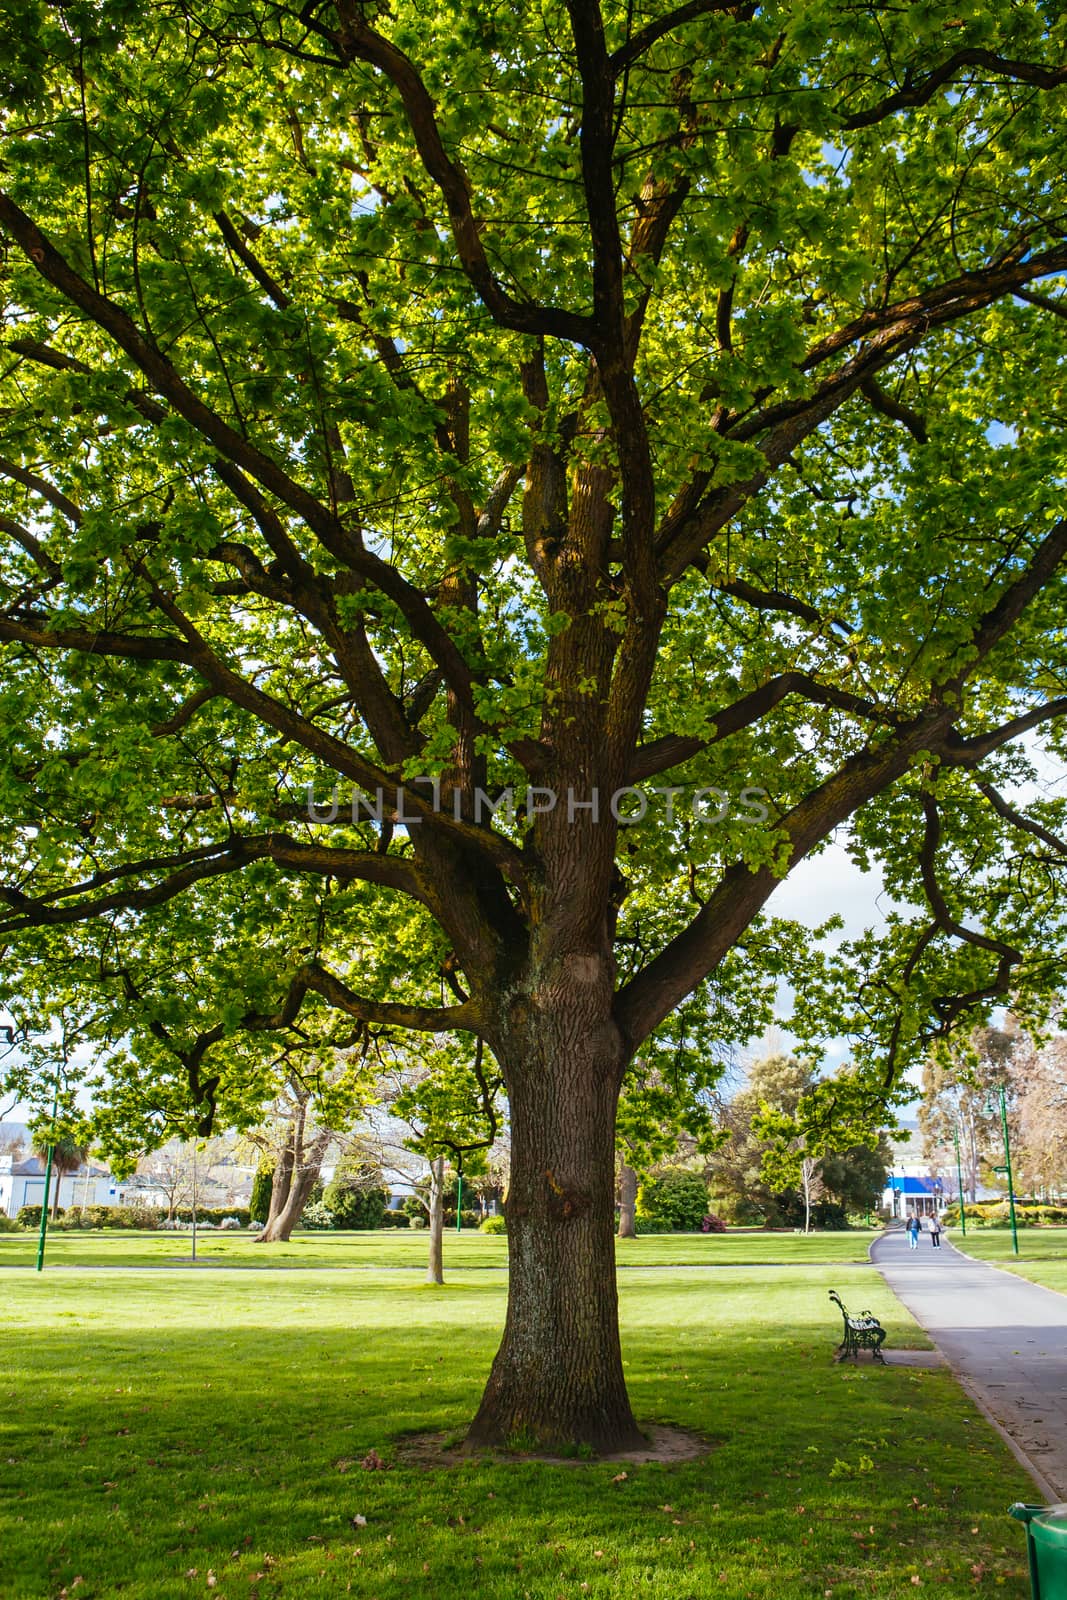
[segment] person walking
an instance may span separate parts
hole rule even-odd
[[[906,1225],[909,1242],[909,1248],[913,1250],[918,1249],[918,1240],[920,1228],[920,1224],[918,1216],[913,1213],[908,1216]]]
[[[933,1249],[940,1248],[941,1240],[941,1225],[940,1220],[936,1212],[931,1215],[929,1222],[929,1229]]]

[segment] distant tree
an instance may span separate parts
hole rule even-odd
[[[1059,1035],[1038,1048],[1028,1039],[1013,1053],[1012,1076],[1014,1088],[1013,1157],[1017,1164],[1017,1186],[1052,1196],[1067,1194],[1067,1037]]]
[[[940,1047],[924,1062],[919,1122],[925,1160],[952,1170],[958,1136],[965,1194],[973,1203],[988,1155],[997,1149],[1000,1137],[999,1088],[1004,1085],[1007,1101],[1013,1108],[1018,1086],[1011,1067],[1020,1039],[1019,1028],[1010,1021],[1004,1027],[988,1026],[977,1028],[953,1045]]]
[[[753,1063],[746,1086],[723,1106],[722,1118],[729,1137],[707,1161],[711,1190],[727,1199],[739,1215],[792,1225],[803,1224],[806,1232],[833,1201],[832,1216],[841,1220],[850,1211],[865,1212],[877,1203],[886,1185],[888,1148],[883,1137],[872,1134],[868,1143],[859,1142],[838,1150],[824,1128],[809,1119],[820,1103],[813,1091],[819,1080],[812,1066],[780,1051]]]
[[[85,1163],[88,1157],[88,1147],[69,1134],[61,1134],[53,1140],[51,1132],[43,1129],[33,1133],[32,1142],[34,1153],[47,1164],[49,1151],[51,1151],[53,1181],[54,1185],[50,1199],[52,1218],[58,1215],[62,1176],[76,1173]]]
[[[502,1080],[495,1063],[480,1039],[473,1044],[458,1035],[447,1049],[425,1048],[416,1054],[409,1049],[396,1048],[390,1053],[388,1103],[393,1116],[406,1127],[401,1139],[406,1149],[424,1158],[429,1168],[426,1204],[429,1227],[428,1282],[443,1283],[443,1243],[445,1163],[450,1163],[458,1179],[467,1171],[485,1171],[487,1153],[495,1144],[503,1121]]]

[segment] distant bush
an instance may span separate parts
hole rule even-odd
[[[463,1228],[475,1229],[479,1226],[481,1219],[481,1214],[473,1209],[469,1210],[464,1208],[461,1214],[461,1224]],[[443,1213],[444,1227],[449,1228],[456,1228],[456,1214],[454,1209],[445,1208]]]
[[[243,1226],[247,1226],[251,1220],[249,1207],[197,1208],[197,1223],[217,1225],[229,1218],[235,1219]],[[174,1214],[176,1220],[192,1223],[192,1208],[177,1208]],[[160,1212],[153,1213],[158,1217]]]
[[[408,1219],[408,1226],[412,1229],[425,1229],[428,1225],[425,1215],[411,1215]]]
[[[381,1228],[407,1228],[409,1223],[409,1216],[405,1211],[398,1209],[386,1209],[383,1214],[378,1225]]]
[[[495,1214],[484,1218],[479,1226],[479,1231],[485,1234],[494,1235],[506,1235],[507,1231],[506,1219],[505,1215]]]
[[[1006,1200],[967,1203],[963,1210],[968,1226],[999,1228],[1010,1226],[1010,1206]],[[1067,1206],[1041,1203],[1025,1204],[1017,1200],[1015,1204],[1016,1221],[1018,1227],[1067,1224]],[[959,1205],[955,1203],[947,1207],[943,1215],[946,1223],[951,1226],[958,1226],[960,1220]]]
[[[636,1212],[638,1231],[642,1231],[642,1222],[654,1219],[668,1225],[664,1231],[682,1231],[697,1232],[701,1230],[703,1219],[708,1210],[708,1192],[704,1179],[700,1174],[683,1169],[673,1169],[642,1184],[638,1194]]]
[[[334,1215],[324,1201],[320,1200],[308,1203],[304,1208],[300,1224],[302,1228],[313,1231],[326,1231],[334,1229],[337,1225],[334,1219]]]
[[[669,1234],[677,1231],[669,1219],[645,1214],[635,1216],[635,1228],[637,1236],[642,1236],[654,1234]]]
[[[9,1234],[23,1231],[22,1227],[16,1218],[12,1218],[4,1214],[0,1213],[0,1233]]]
[[[387,1194],[381,1187],[361,1188],[340,1177],[326,1186],[321,1203],[333,1219],[332,1226],[341,1229],[367,1230],[379,1227],[386,1210]]]
[[[727,1225],[721,1217],[713,1213],[707,1213],[701,1220],[701,1231],[705,1233],[715,1233],[719,1234],[727,1232]]]
[[[36,1228],[40,1226],[42,1208],[39,1204],[21,1207],[15,1217],[16,1224],[23,1227]],[[61,1209],[60,1215],[64,1214]]]

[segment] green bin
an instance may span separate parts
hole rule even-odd
[[[1026,1524],[1030,1575],[1033,1600],[1067,1600],[1067,1503],[1044,1506],[1017,1503],[1010,1508],[1010,1514]]]

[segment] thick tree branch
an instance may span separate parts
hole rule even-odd
[[[667,735],[641,746],[635,751],[628,782],[634,784],[671,769],[714,745],[761,720],[790,695],[796,695],[812,703],[844,711],[868,721],[889,726],[897,725],[899,720],[894,713],[848,691],[824,684],[804,672],[792,671],[778,676],[714,714],[714,733],[708,737]]]
[[[12,518],[0,514],[0,531],[9,535],[31,558],[48,579],[53,580],[61,576],[62,568],[48,553],[40,542],[29,530]]]
[[[808,372],[857,343],[859,351],[819,383],[808,397],[765,407],[723,424],[723,432],[736,441],[756,440],[767,463],[744,482],[717,489],[709,472],[693,481],[700,494],[683,491],[662,524],[657,541],[663,582],[673,583],[706,545],[767,482],[772,470],[870,378],[896,358],[919,345],[931,330],[951,323],[991,305],[1034,278],[1067,269],[1067,245],[1021,260],[1012,254],[987,268],[958,278],[884,308],[871,310],[816,343],[799,367]]]
[[[161,395],[227,458],[298,515],[332,555],[396,603],[415,634],[446,675],[455,692],[467,703],[471,698],[471,674],[462,653],[434,615],[424,596],[404,579],[396,569],[366,549],[315,496],[295,481],[280,465],[237,432],[190,389],[152,339],[142,333],[126,312],[82,278],[11,198],[0,191],[0,224],[18,244],[42,277],[107,333],[132,359]],[[78,510],[67,502],[67,515]]]
[[[689,3],[677,7],[639,29],[621,46],[610,55],[609,64],[613,75],[618,76],[649,50],[658,40],[694,19],[717,12],[733,11],[741,15],[751,14],[753,7],[740,5],[737,0],[689,0]]]
[[[976,787],[986,798],[994,809],[1003,819],[1019,830],[1030,834],[1047,844],[1059,855],[1067,856],[1067,842],[1035,820],[1017,810],[989,783],[976,780]]]
[[[214,213],[214,219],[229,247],[245,266],[258,284],[281,311],[287,309],[292,302],[290,297],[271,275],[243,240],[239,232],[224,211]]]
[[[969,67],[983,68],[996,76],[1046,89],[1052,89],[1067,84],[1067,68],[1004,58],[985,48],[966,47],[955,52],[936,67],[917,79],[910,79],[910,69],[901,88],[865,110],[844,115],[839,126],[850,131],[872,126],[898,111],[926,104],[963,69]]]
[[[989,732],[969,738],[961,738],[957,735],[949,741],[943,758],[948,766],[975,767],[990,754],[1037,726],[1060,717],[1067,716],[1067,696],[1056,698],[1042,706],[1036,707]]]
[[[0,901],[11,908],[11,916],[0,915],[0,935],[23,928],[78,924],[123,911],[143,911],[165,904],[200,883],[241,870],[256,861],[270,861],[286,869],[345,882],[365,881],[391,888],[416,900],[425,901],[425,891],[413,860],[383,854],[304,844],[282,833],[252,837],[234,836],[225,842],[127,863],[34,898],[11,885],[0,884]],[[147,887],[123,888],[102,896],[96,891],[161,872],[169,875]]]
[[[387,1026],[396,1026],[412,1031],[436,1033],[458,1030],[477,1031],[480,1021],[478,1009],[473,1002],[451,1007],[431,1007],[395,1002],[376,1001],[357,993],[335,975],[316,963],[307,963],[293,978],[283,1003],[276,1013],[248,1013],[242,1020],[242,1027],[253,1031],[285,1029],[295,1021],[309,992],[317,994],[331,1007],[363,1022]]]
[[[497,324],[524,333],[550,336],[588,346],[593,333],[593,320],[575,313],[516,300],[504,288],[490,268],[473,208],[468,181],[461,167],[448,155],[437,123],[435,105],[410,57],[369,26],[358,0],[337,0],[336,9],[340,24],[336,40],[343,61],[363,60],[383,73],[399,92],[422,165],[444,198],[461,267]]]
[[[76,526],[81,522],[81,509],[55,486],[46,480],[4,457],[0,456],[0,475],[38,495],[58,510]]]
[[[0,616],[0,637],[47,651],[70,650],[136,660],[173,660],[193,668],[215,692],[316,755],[327,771],[343,776],[372,794],[380,787],[385,795],[398,797],[403,786],[403,807],[408,816],[432,823],[445,834],[496,865],[518,884],[525,884],[526,877],[520,853],[504,837],[489,828],[477,827],[443,814],[415,787],[404,787],[398,779],[229,669],[167,598],[159,594],[157,604],[185,633],[185,638],[126,635],[88,628],[51,629],[46,618],[24,613],[18,618]]]

